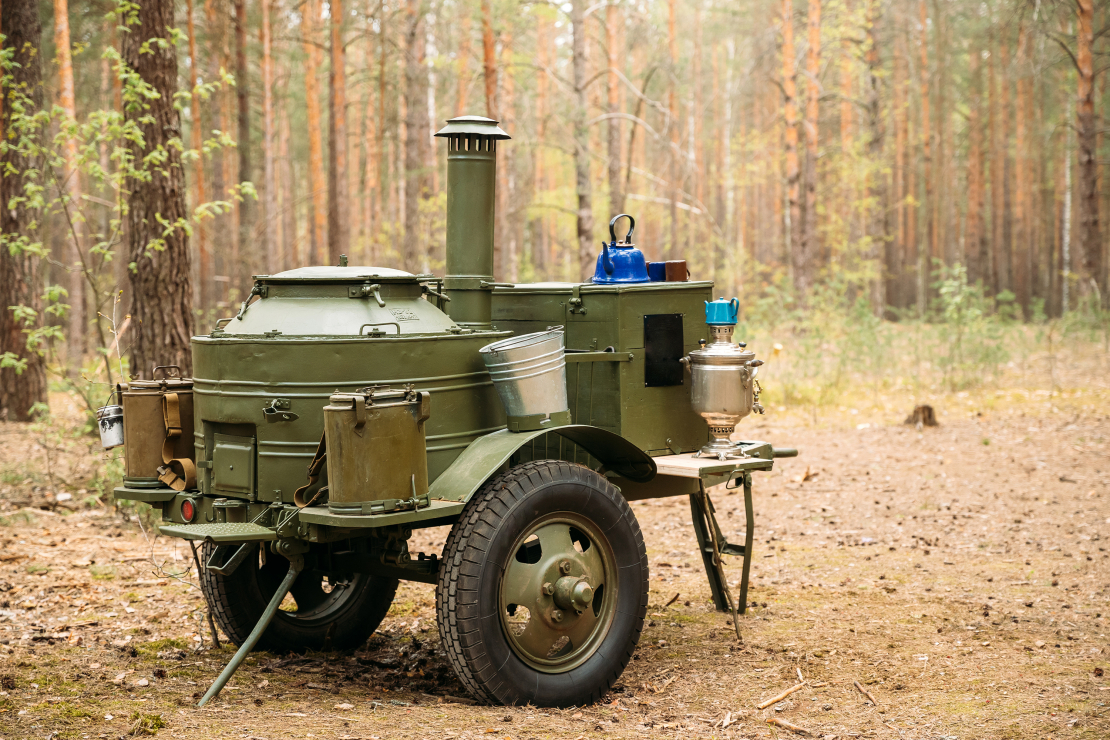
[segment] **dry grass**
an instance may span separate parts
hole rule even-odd
[[[47,482],[7,476],[0,485],[4,522],[0,533],[0,737],[114,738],[143,731],[183,738],[410,738],[785,737],[794,733],[766,722],[774,717],[822,736],[890,738],[1104,738],[1110,736],[1110,682],[1097,671],[1108,668],[1107,620],[1110,616],[1110,405],[1102,374],[1064,376],[1050,389],[1043,373],[1016,368],[1000,382],[961,394],[915,395],[904,387],[856,388],[856,402],[787,411],[744,422],[743,435],[801,448],[803,455],[756,479],[757,546],[743,644],[737,644],[725,616],[712,610],[683,499],[648,502],[633,506],[647,540],[652,570],[649,622],[635,659],[614,691],[599,705],[566,710],[469,706],[441,698],[464,695],[438,651],[431,586],[404,584],[382,631],[355,655],[252,656],[215,705],[199,710],[192,706],[232,653],[200,642],[203,611],[197,591],[163,572],[188,572],[187,550],[162,537],[149,545],[135,517],[100,507],[38,511],[52,502]],[[4,465],[27,464],[37,449],[29,429],[5,424],[0,429]],[[722,490],[713,493],[727,535],[738,540],[743,526],[742,500]],[[900,423],[916,401],[936,405],[941,427],[918,431]],[[799,670],[806,686],[763,712],[756,705],[799,682]],[[437,549],[443,530],[418,532],[413,549]],[[728,570],[738,580],[740,563],[732,558]],[[876,699],[875,706],[854,685],[855,680]],[[150,554],[166,571],[153,570]]]

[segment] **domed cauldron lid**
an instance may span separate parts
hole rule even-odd
[[[305,283],[310,282],[360,282],[371,279],[377,282],[417,282],[421,277],[405,271],[384,267],[362,266],[306,266],[270,275],[257,275],[254,279],[269,282]]]

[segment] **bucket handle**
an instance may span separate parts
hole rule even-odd
[[[163,366],[155,366],[152,371],[152,379],[158,380],[157,375],[159,370],[163,370],[163,379],[174,378],[181,379],[181,370],[179,365],[165,365]],[[176,373],[170,373],[170,369],[176,370]]]
[[[618,220],[626,217],[629,221],[629,228],[627,234],[621,243],[626,244],[632,244],[632,238],[635,227],[635,220],[631,215],[622,213],[612,218],[609,225],[609,230],[612,241],[616,244],[615,226]]]

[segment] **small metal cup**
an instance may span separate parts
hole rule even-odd
[[[105,450],[124,445],[123,409],[121,405],[107,405],[97,409],[96,414],[102,446]]]

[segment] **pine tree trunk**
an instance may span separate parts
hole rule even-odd
[[[342,0],[330,0],[330,46],[331,62],[329,76],[329,101],[330,107],[329,130],[328,215],[328,259],[330,264],[338,264],[340,255],[349,252],[349,230],[347,152],[348,147],[347,128],[345,57],[342,32],[343,10]]]
[[[881,70],[876,27],[879,23],[878,12],[880,0],[870,0],[868,7],[867,40],[868,93],[867,98],[869,138],[868,145],[868,156],[872,163],[880,163],[884,149],[885,131],[881,105]],[[872,166],[868,181],[869,219],[867,261],[874,267],[881,268],[881,256],[889,239],[889,229],[886,178],[877,166]],[[880,273],[871,281],[870,292],[871,307],[876,316],[881,316],[886,308],[885,284]]]
[[[806,282],[810,283],[820,250],[817,229],[817,168],[819,133],[819,103],[820,87],[818,81],[821,47],[821,0],[808,0],[808,45],[806,61],[806,102],[804,118],[804,125],[806,148],[806,158],[804,176],[804,218],[802,234],[802,248],[807,271]]]
[[[930,277],[934,268],[932,260],[937,258],[935,243],[935,223],[932,217],[934,183],[931,128],[928,52],[928,21],[926,0],[919,0],[919,72],[920,86],[922,161],[925,189],[921,211],[925,224],[925,237],[921,252],[923,257],[927,251],[929,258],[920,260],[918,267],[918,279],[919,283],[918,302],[919,311],[923,312],[925,308],[926,296],[931,294]]]
[[[787,249],[793,270],[793,282],[797,299],[803,306],[806,302],[809,290],[807,257],[802,236],[802,204],[800,194],[800,173],[798,149],[799,137],[796,104],[795,53],[793,19],[793,0],[782,0],[782,56],[783,120],[785,128],[785,157],[787,196],[788,203]]]
[[[275,148],[273,97],[274,74],[272,52],[272,30],[271,13],[273,0],[261,0],[262,12],[262,30],[263,141],[264,178],[263,186],[263,244],[266,273],[273,274],[279,270],[279,252],[280,246],[277,242],[275,224],[277,214],[276,199],[278,183],[275,169],[274,146]]]
[[[190,343],[193,332],[192,293],[187,235],[179,225],[166,235],[163,223],[175,224],[186,218],[184,178],[179,151],[172,141],[180,136],[180,119],[174,104],[178,75],[177,57],[171,34],[174,27],[174,5],[170,3],[143,3],[136,8],[136,21],[123,37],[122,54],[124,62],[160,96],[146,101],[145,105],[127,107],[125,115],[138,124],[143,136],[143,146],[133,145],[133,154],[137,162],[155,151],[164,151],[165,161],[150,170],[150,180],[141,182],[131,177],[126,185],[130,195],[129,228],[129,260],[137,265],[131,274],[132,296],[130,340],[131,344],[131,374],[146,378],[155,365],[177,365],[185,377],[192,374]],[[165,38],[165,45],[149,42]]]
[[[537,19],[536,42],[538,63],[540,68],[537,72],[536,135],[533,196],[533,200],[545,204],[547,195],[546,140],[548,110],[550,53],[549,46],[549,20],[541,14]],[[533,245],[533,262],[537,275],[549,280],[554,280],[556,276],[556,259],[552,251],[555,241],[549,239],[548,216],[542,209],[537,216],[538,236]]]
[[[317,26],[320,14],[318,0],[308,0],[302,22],[306,58],[305,75],[306,108],[309,144],[309,181],[311,202],[310,235],[311,252],[307,261],[316,266],[324,262],[327,245],[327,215],[326,200],[327,188],[323,157],[323,148],[321,140],[321,114],[319,104],[318,72],[321,52],[317,43]]]
[[[669,116],[667,125],[670,135],[670,145],[668,162],[669,198],[669,217],[670,231],[665,253],[669,252],[673,256],[677,256],[679,245],[679,232],[677,204],[681,182],[679,160],[679,113],[677,100],[676,79],[678,60],[676,21],[676,8],[677,0],[668,0],[668,45],[670,64],[670,83],[668,87],[668,108]]]
[[[1078,243],[1083,280],[1095,280],[1105,306],[1110,304],[1102,261],[1102,248],[1099,223],[1099,200],[1096,120],[1094,108],[1094,69],[1092,52],[1093,38],[1093,0],[1077,0],[1078,14],[1078,46],[1076,58],[1078,75],[1076,121],[1077,126],[1079,211]]]
[[[25,251],[15,252],[5,243],[0,245],[0,354],[10,352],[26,361],[26,367],[18,374],[13,367],[0,369],[0,419],[27,421],[32,418],[31,409],[35,404],[48,402],[44,357],[28,348],[26,331],[41,327],[43,286],[40,271],[43,261],[39,256]],[[41,109],[43,104],[41,54],[42,32],[37,3],[32,0],[3,0],[0,4],[0,34],[4,35],[4,47],[11,50],[16,66],[10,72],[14,86],[25,90],[35,110]],[[20,156],[11,148],[0,155],[0,172],[11,170],[16,174],[0,176],[0,233],[7,237],[22,237],[34,243],[41,238],[37,229],[32,230],[31,224],[39,224],[41,213],[24,202],[13,209],[6,206],[12,198],[24,196],[23,172],[42,164]],[[11,307],[24,306],[36,312],[29,326],[18,322]],[[0,102],[0,132],[10,132],[11,105]]]
[[[964,250],[969,282],[985,281],[986,271],[986,243],[983,225],[983,175],[981,104],[981,62],[980,50],[973,44],[969,54],[970,98],[968,125],[969,132],[967,221]]]
[[[502,173],[501,182],[505,187],[497,187],[496,194],[499,200],[498,204],[504,264],[500,273],[510,282],[516,282],[518,278],[518,255],[520,231],[516,226],[516,204],[517,192],[515,172],[515,163],[517,148],[508,147],[499,154],[498,161]],[[501,67],[500,114],[503,128],[508,132],[516,133],[516,118],[514,110],[515,87],[513,75],[511,71],[512,53],[512,35],[506,32],[501,38]]]
[[[497,73],[495,49],[495,38],[492,23],[492,13],[489,0],[482,0],[481,6],[482,20],[483,60],[484,83],[486,110],[487,117],[497,119],[498,115],[496,96],[497,96]]]
[[[198,63],[193,0],[187,0],[187,36],[189,60],[191,105],[190,110],[191,148],[198,152],[203,149],[203,121],[200,97],[198,90]],[[214,274],[210,249],[208,242],[208,226],[209,220],[205,219],[193,227],[196,241],[198,296],[198,306],[202,312],[212,307],[211,289]],[[194,208],[207,202],[206,183],[203,156],[198,156],[194,161]]]
[[[471,54],[471,14],[464,9],[459,27],[460,44],[457,55],[457,85],[455,107],[455,117],[467,114],[466,108],[468,103],[468,98],[470,78],[469,66]],[[536,73],[541,76],[545,74],[544,70],[540,70]]]
[[[586,45],[583,0],[572,0],[571,20],[572,30],[572,61],[575,98],[572,114],[572,123],[575,148],[574,155],[576,178],[577,208],[576,231],[578,250],[577,257],[579,276],[584,279],[591,274],[595,259],[595,251],[592,240],[593,230],[593,219],[589,156],[588,147],[586,72]]]
[[[249,80],[249,70],[247,62],[246,44],[247,25],[246,0],[234,0],[235,16],[235,41],[237,113],[238,129],[238,182],[255,182],[252,170],[251,153],[253,149],[251,138]],[[254,217],[254,199],[246,196],[238,205],[238,238],[241,249],[253,248],[252,232]],[[243,263],[241,258],[234,263],[231,275],[231,285],[241,287]],[[247,259],[253,262],[258,256],[251,254]]]
[[[88,347],[89,329],[85,255],[83,240],[83,222],[78,216],[81,209],[80,175],[77,164],[77,141],[68,137],[64,143],[65,166],[63,187],[69,201],[66,207],[67,216],[61,220],[67,224],[67,265],[72,270],[68,275],[69,305],[67,345],[71,372],[79,372],[84,354]],[[69,121],[76,122],[75,93],[67,0],[53,0],[54,16],[54,43],[59,76],[58,103]]]
[[[623,20],[617,4],[609,4],[606,8],[606,18],[605,23],[607,62],[609,70],[607,77],[607,102],[608,112],[611,117],[607,122],[608,148],[608,179],[610,195],[610,209],[614,215],[623,212],[624,202],[621,174],[621,120],[616,117],[619,112],[619,82],[617,71],[620,67],[620,56],[618,52],[618,24]]]
[[[907,107],[908,78],[906,52],[903,34],[899,33],[894,45],[892,90],[893,120],[895,132],[892,203],[894,207],[894,216],[896,223],[894,245],[894,258],[888,261],[889,283],[887,298],[890,305],[897,308],[910,307],[913,286],[910,282],[907,266],[916,264],[916,256],[910,255],[906,198],[908,194],[907,179],[908,114]]]
[[[1031,283],[1029,246],[1032,214],[1030,199],[1031,179],[1029,152],[1029,122],[1026,117],[1027,107],[1026,98],[1031,94],[1028,64],[1028,30],[1024,22],[1019,25],[1015,70],[1016,74],[1015,123],[1015,158],[1013,236],[1011,244],[1011,259],[1013,283],[1018,304],[1028,317],[1030,306]]]
[[[405,88],[405,129],[404,184],[405,203],[403,216],[404,222],[404,268],[418,273],[421,267],[423,235],[420,229],[420,203],[424,188],[424,148],[427,144],[428,119],[425,61],[425,43],[424,16],[418,0],[407,0],[406,11],[405,62],[404,66]]]
[[[363,233],[364,245],[368,264],[375,265],[374,241],[378,224],[376,206],[380,185],[380,179],[378,135],[381,125],[375,105],[374,86],[368,83],[366,95],[366,106],[364,118],[364,143],[366,150],[363,197],[364,197]],[[374,34],[367,32],[366,67],[370,70],[374,54]],[[367,0],[367,18],[371,13],[371,0]]]

